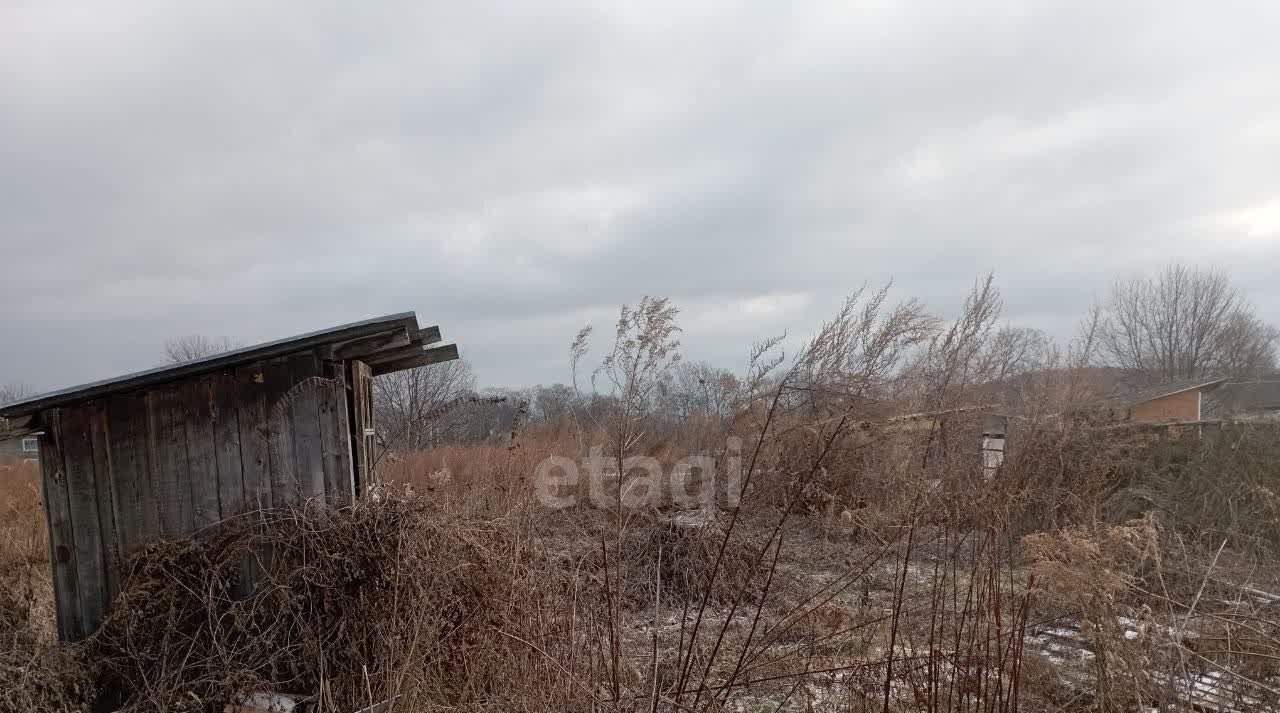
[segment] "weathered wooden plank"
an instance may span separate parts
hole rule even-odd
[[[411,341],[411,333],[403,327],[395,330],[365,338],[337,345],[332,350],[332,358],[342,360],[361,357],[379,351],[407,346]]]
[[[239,422],[239,408],[240,384],[234,376],[216,375],[209,378],[212,397],[210,402],[216,465],[218,477],[218,498],[220,518],[227,519],[243,513],[246,509],[246,500],[244,484],[244,471]]]
[[[89,404],[89,423],[94,463],[95,482],[98,490],[97,507],[102,539],[102,563],[105,601],[109,612],[111,603],[118,593],[122,579],[121,566],[122,558],[118,528],[115,520],[119,505],[119,499],[115,489],[115,477],[111,455],[111,435],[108,422],[108,409],[106,403],[97,402]]]
[[[54,589],[56,615],[59,638],[65,641],[72,641],[81,638],[83,630],[79,601],[71,511],[60,434],[60,410],[53,409],[42,414],[46,429],[40,443],[41,476],[49,531],[50,557]]]
[[[350,422],[350,393],[346,386],[344,377],[342,386],[339,391],[340,400],[336,409],[336,426],[339,436],[334,442],[339,444],[336,458],[341,479],[340,487],[346,500],[352,503],[359,492],[356,482],[354,457],[350,448],[352,428]]]
[[[237,430],[240,442],[243,493],[246,509],[268,509],[272,508],[270,472],[270,435],[267,427],[268,413],[265,364],[255,364],[236,371],[237,393]]]
[[[456,344],[449,344],[444,346],[423,350],[419,353],[409,355],[395,359],[375,362],[372,366],[372,376],[377,376],[413,368],[432,365],[438,363],[458,359],[459,355]]]
[[[414,337],[414,342],[419,342],[425,345],[429,345],[439,343],[442,339],[440,328],[438,326],[432,325],[419,330]]]
[[[91,430],[91,409],[87,404],[63,409],[60,416],[59,430],[61,441],[75,567],[80,629],[71,634],[77,639],[91,634],[102,621],[107,606],[103,567],[103,540],[98,507],[98,493],[94,468],[94,453]]]
[[[411,357],[419,356],[424,353],[426,346],[420,341],[415,340],[405,347],[390,349],[369,355],[361,360],[372,367],[385,363],[402,360]]]
[[[287,394],[293,382],[287,357],[273,360],[263,366],[266,391],[267,414],[266,425],[268,437],[270,460],[270,482],[272,506],[276,508],[299,504],[300,494],[297,484],[293,447],[292,423],[289,401]]]
[[[346,380],[340,370],[334,379],[327,382],[326,387],[321,393],[320,408],[320,425],[324,472],[326,501],[333,506],[349,505],[354,500],[354,483],[352,471],[351,444],[349,440],[346,388]]]
[[[265,364],[259,363],[236,370],[236,429],[239,441],[244,511],[272,509],[270,435],[268,427],[268,408]],[[271,551],[264,547],[254,555],[246,555],[240,566],[240,575],[235,594],[238,598],[246,598],[263,575],[258,561],[270,562]]]
[[[372,465],[373,447],[372,392],[372,377],[370,367],[361,361],[350,361],[348,387],[350,428],[356,495],[364,494],[372,484],[374,475]]]
[[[290,372],[293,385],[290,390],[289,401],[289,413],[294,457],[296,485],[300,499],[304,500],[317,497],[323,499],[325,492],[324,464],[321,431],[321,393],[326,387],[325,383],[319,376],[319,362],[314,353],[304,352],[290,357]]]
[[[118,554],[122,562],[146,543],[160,536],[160,527],[157,508],[151,500],[153,494],[150,475],[148,413],[145,397],[140,394],[122,394],[111,397],[106,404],[107,431],[110,435],[108,447],[113,498],[113,510],[117,533]]]
[[[197,530],[217,523],[220,519],[218,467],[214,426],[212,384],[207,377],[182,384],[180,388],[182,407],[181,417],[186,445],[188,481],[191,495],[193,525]]]
[[[176,388],[151,390],[146,396],[148,416],[148,446],[152,493],[151,498],[156,505],[162,536],[177,537],[190,534],[194,528],[194,511],[187,457],[184,417],[185,407],[184,401]]]

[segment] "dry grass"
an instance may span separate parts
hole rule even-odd
[[[81,648],[53,644],[42,520],[30,471],[2,481],[7,517],[1,525],[3,672],[20,685],[3,703],[15,710],[60,710],[85,703],[89,678],[119,693],[127,710],[203,710],[260,689],[316,694],[320,711],[348,711],[388,698],[396,711],[963,711],[1188,709],[1199,685],[1241,711],[1272,707],[1280,680],[1280,570],[1266,555],[1280,545],[1274,525],[1276,431],[1258,430],[1175,444],[1128,438],[1081,418],[1060,417],[1082,398],[1075,375],[1088,360],[1087,345],[1019,382],[1029,407],[998,474],[984,473],[977,454],[981,412],[969,410],[1008,369],[1007,340],[994,332],[1000,302],[989,281],[977,285],[960,319],[944,329],[912,301],[889,307],[884,292],[859,292],[788,368],[758,347],[732,418],[665,422],[650,410],[661,365],[673,359],[674,313],[663,300],[623,314],[607,376],[626,395],[581,418],[545,423],[481,442],[385,456],[379,468],[385,484],[349,509],[307,507],[245,517],[184,541],[155,543],[128,562],[129,576],[104,627]],[[636,505],[622,496],[638,481],[622,464],[628,456],[653,456],[665,470],[687,455],[708,452],[716,496],[699,510],[677,508],[670,497]],[[569,507],[551,509],[539,500],[538,468],[551,455],[580,461],[597,443],[615,467],[600,483],[578,483]],[[741,506],[718,485],[733,475],[743,487]],[[890,422],[891,411],[944,414]],[[723,448],[732,436],[741,446],[731,458]],[[587,487],[604,488],[604,498],[586,499]]]
[[[311,507],[279,512],[262,521],[233,524],[195,540],[156,544],[135,556],[114,613],[89,645],[106,683],[125,692],[131,710],[202,710],[212,701],[234,700],[256,689],[321,694],[324,710],[348,710],[393,697],[407,710],[418,710],[435,701],[459,705],[500,698],[512,672],[534,661],[523,646],[493,632],[510,628],[524,636],[540,637],[545,597],[559,594],[565,586],[543,569],[531,571],[517,563],[540,561],[529,542],[514,541],[504,523],[459,519],[440,512],[427,499],[387,489],[379,499],[337,511]],[[250,595],[245,579],[257,581]]]
[[[534,478],[538,465],[550,456],[585,453],[581,443],[570,429],[561,425],[541,428],[535,433],[522,433],[518,440],[500,439],[478,444],[446,445],[426,451],[388,454],[379,465],[379,473],[385,480],[410,486],[417,491],[431,493],[445,509],[455,512],[492,515],[508,513],[529,503],[533,497]]]
[[[0,711],[41,711],[86,710],[93,693],[92,677],[79,648],[57,645],[46,529],[39,494],[38,469],[32,466],[0,467],[0,682]]]
[[[123,689],[132,710],[191,710],[253,690],[322,691],[327,710],[348,710],[397,693],[399,710],[625,710],[734,708],[876,710],[899,710],[1128,709],[1144,700],[1177,703],[1176,686],[1152,673],[1173,669],[1186,682],[1226,668],[1250,702],[1264,700],[1280,638],[1275,602],[1254,596],[1275,584],[1274,568],[1256,556],[1257,534],[1221,551],[1201,546],[1200,528],[1187,525],[1190,504],[1158,531],[1159,512],[1135,524],[1090,519],[1084,502],[1131,497],[1113,487],[1049,497],[1046,482],[1104,482],[1100,474],[1072,471],[1101,461],[1062,457],[1085,450],[1086,433],[1045,435],[1042,442],[1076,445],[1011,453],[1004,480],[946,487],[907,466],[926,449],[916,436],[871,438],[850,431],[842,456],[814,469],[813,433],[793,430],[780,439],[731,534],[725,510],[712,519],[632,511],[620,534],[608,508],[541,509],[517,474],[538,456],[578,444],[576,435],[467,447],[415,454],[399,465],[421,467],[411,495],[391,489],[346,511],[298,510],[182,542],[158,544],[137,556],[113,617],[89,645],[95,680]],[[76,648],[53,645],[46,551],[31,471],[8,481],[4,541],[6,669],[20,685],[6,691],[11,710],[67,710],[86,701],[88,676]],[[1075,628],[1089,660],[1064,667],[1027,651],[1048,621]],[[1206,443],[1185,461],[1221,474],[1238,465],[1242,450]],[[1169,474],[1155,465],[1166,444],[1135,446],[1116,472],[1131,473],[1143,457],[1152,462],[1144,493],[1167,481]],[[1059,527],[1044,524],[1023,543],[997,522],[1045,522],[1046,503],[1056,499]],[[243,598],[241,577],[254,568],[262,585]],[[1196,516],[1214,521],[1211,499]],[[430,480],[444,466],[459,477]]]

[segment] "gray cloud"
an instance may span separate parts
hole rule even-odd
[[[0,284],[0,379],[52,387],[152,365],[168,336],[197,332],[257,341],[405,308],[442,325],[488,384],[566,380],[566,345],[584,321],[606,329],[618,304],[648,294],[669,294],[683,307],[688,356],[735,365],[752,339],[781,330],[806,334],[857,284],[896,279],[897,290],[951,311],[977,274],[994,269],[1006,296],[1006,319],[1065,334],[1112,278],[1175,260],[1226,266],[1272,322],[1280,323],[1280,163],[1280,90],[1273,80],[1280,54],[1269,33],[1280,13],[1267,5],[1071,2],[1038,4],[989,0],[977,3],[625,3],[580,7],[528,4],[382,3],[375,10],[342,3],[222,3],[196,8],[151,1],[122,2],[94,11],[24,1],[0,7],[0,239],[9,269]]]

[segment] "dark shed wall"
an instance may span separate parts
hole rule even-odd
[[[237,368],[231,373],[205,375],[141,391],[119,394],[44,412],[41,463],[48,514],[59,632],[63,640],[79,640],[96,629],[121,583],[123,561],[147,543],[161,538],[186,536],[201,528],[251,510],[295,504],[317,496],[332,504],[349,503],[354,495],[350,419],[344,363],[319,360],[311,351]]]

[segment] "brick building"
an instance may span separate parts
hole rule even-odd
[[[1170,382],[1124,394],[1107,400],[1104,406],[1109,420],[1138,423],[1200,422],[1204,417],[1204,406],[1207,396],[1227,381],[1226,377],[1214,377]]]

